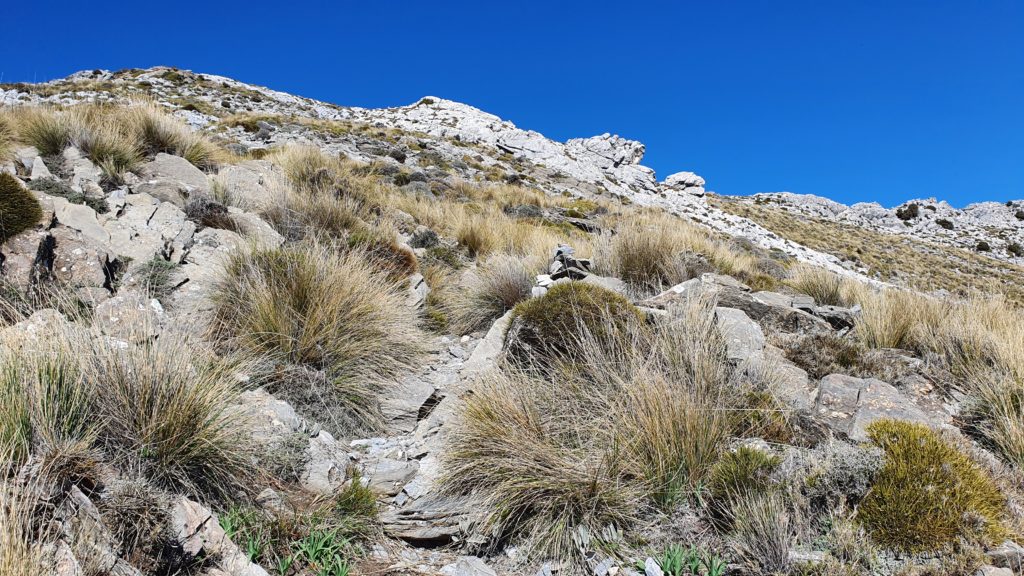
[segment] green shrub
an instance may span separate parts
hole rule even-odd
[[[769,476],[776,469],[780,462],[779,458],[754,447],[741,446],[734,451],[728,452],[712,467],[708,484],[709,507],[714,523],[722,530],[728,529],[734,521],[733,508],[743,498],[769,491],[771,484]]]
[[[109,211],[109,206],[105,198],[95,198],[87,196],[84,193],[76,191],[63,181],[59,179],[50,177],[52,178],[42,178],[31,181],[28,186],[32,190],[40,191],[51,196],[62,197],[75,204],[85,204],[100,214],[105,213]]]
[[[578,354],[579,343],[583,338],[592,337],[599,342],[612,347],[624,339],[631,324],[641,323],[643,318],[639,311],[624,297],[614,292],[595,285],[578,282],[570,282],[554,286],[543,296],[521,302],[514,308],[513,323],[507,335],[507,346],[513,358],[529,363],[534,362],[542,365],[562,359],[570,359]]]
[[[953,223],[947,219],[937,219],[936,224],[943,228],[947,230],[952,230],[954,227]]]
[[[1024,256],[1024,248],[1020,243],[1012,242],[1007,245],[1007,252],[1011,255],[1019,258]]]
[[[169,295],[174,287],[171,283],[174,271],[178,269],[180,265],[174,262],[157,257],[141,265],[135,272],[150,298],[162,299]]]
[[[991,252],[991,247],[989,243],[985,241],[979,241],[976,246],[976,251],[981,252]]]
[[[0,173],[0,243],[6,242],[10,238],[39,224],[43,214],[39,203],[31,192],[25,188],[17,178],[7,173]]]
[[[907,552],[920,552],[940,550],[962,539],[986,542],[997,541],[1004,532],[1001,518],[1005,511],[1005,500],[992,480],[967,456],[923,425],[894,420],[880,420],[867,427],[870,440],[885,452],[885,461],[858,510],[857,517],[879,544]]]

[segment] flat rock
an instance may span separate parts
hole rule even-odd
[[[765,336],[760,326],[746,315],[743,311],[731,308],[716,307],[715,311],[718,328],[725,341],[727,349],[727,357],[734,362],[742,362],[761,352],[765,345]]]
[[[137,193],[145,193],[164,201],[170,202],[182,208],[190,197],[196,194],[205,194],[209,192],[209,186],[207,176],[200,170],[183,158],[159,152],[154,160],[142,166],[139,172],[142,181],[132,189]]]
[[[832,429],[846,434],[854,441],[864,441],[868,439],[866,429],[872,422],[882,419],[894,419],[926,424],[934,424],[931,418],[908,398],[891,385],[883,381],[870,378],[865,379],[839,374],[831,374],[822,378],[819,387],[816,408],[819,415]]]

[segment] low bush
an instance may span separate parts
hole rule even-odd
[[[23,186],[17,178],[7,173],[0,173],[0,245],[20,233],[35,227],[42,219],[42,209],[39,203],[31,192]]]
[[[896,209],[896,215],[900,220],[909,221],[919,217],[920,211],[920,205],[916,203],[911,203]]]
[[[75,204],[84,204],[95,210],[99,215],[109,211],[109,206],[105,198],[95,198],[87,196],[84,193],[76,191],[63,181],[56,178],[40,178],[30,182],[28,187],[32,190],[40,191],[51,196],[62,197]]]
[[[109,527],[120,546],[119,554],[134,566],[146,572],[156,572],[161,565],[162,555],[175,539],[170,530],[170,502],[167,495],[141,478],[115,481],[102,492],[97,506],[105,525]]]
[[[858,508],[857,520],[866,527],[875,541],[882,545],[908,552],[939,551],[963,539],[970,541],[994,542],[1005,533],[1002,523],[1006,508],[1005,499],[991,479],[968,457],[925,426],[896,420],[882,420],[871,424],[867,430],[871,441],[885,452],[884,464],[875,477],[870,490]]]
[[[714,523],[723,532],[731,528],[736,518],[734,511],[735,506],[744,498],[766,493],[771,491],[771,484],[770,476],[780,463],[778,458],[759,449],[748,446],[741,446],[734,451],[725,453],[711,469],[707,490],[710,501],[709,508]]]
[[[624,341],[631,324],[638,324],[644,322],[641,313],[621,295],[601,287],[581,282],[570,282],[554,286],[543,296],[523,301],[514,308],[513,321],[506,338],[509,354],[521,362],[545,365],[560,361],[571,361],[578,353],[583,338],[592,338],[608,346],[615,346]]]
[[[870,372],[873,367],[864,365],[868,362],[866,355],[867,350],[859,340],[840,336],[830,333],[823,334],[809,334],[796,337],[786,342],[782,347],[785,356],[815,379],[819,379],[829,374],[840,373],[861,376]]]
[[[275,376],[277,389],[286,395],[289,390],[304,397],[316,382],[322,381],[331,393],[331,406],[320,406],[335,411],[345,427],[373,426],[377,416],[376,394],[383,381],[413,367],[425,347],[415,311],[407,306],[404,285],[381,274],[357,251],[339,254],[324,245],[303,243],[280,248],[239,251],[231,256],[215,291],[214,332],[219,338],[245,349],[265,354],[278,362],[296,366],[298,370],[286,370]],[[322,372],[321,376],[312,375],[308,370]]]

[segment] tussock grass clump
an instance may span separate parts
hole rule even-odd
[[[885,452],[884,464],[875,477],[870,490],[858,509],[857,518],[870,532],[873,539],[882,545],[908,552],[938,551],[963,539],[985,543],[996,541],[1004,532],[1002,520],[1006,510],[1005,500],[992,480],[967,456],[925,426],[894,420],[881,420],[870,425],[868,431],[870,439]]]
[[[754,255],[736,249],[711,237],[708,232],[672,215],[659,212],[636,212],[620,218],[615,235],[603,237],[595,259],[601,273],[621,278],[641,292],[653,293],[684,281],[703,272],[708,264],[718,272],[746,279],[760,279],[763,274]],[[707,261],[695,267],[693,257],[698,253]]]
[[[770,475],[780,463],[778,458],[759,449],[747,446],[741,446],[734,451],[724,454],[711,470],[708,486],[708,494],[711,500],[710,510],[717,526],[724,531],[731,527],[737,518],[735,508],[744,498],[772,491]]]
[[[801,265],[793,268],[786,283],[798,292],[811,296],[819,304],[848,307],[860,301],[865,290],[864,286],[859,282],[841,276],[826,269],[808,265]]]
[[[15,141],[15,131],[13,123],[8,114],[4,113],[0,113],[0,159],[7,159],[12,152]]]
[[[182,122],[168,114],[162,106],[151,102],[143,102],[125,108],[121,115],[120,121],[127,125],[138,147],[144,154],[153,155],[161,152],[181,156],[195,166],[204,170],[213,169],[226,154],[219,147],[203,135],[192,130]]]
[[[723,342],[715,330],[712,301],[694,300],[675,310],[671,320],[652,327],[626,321],[618,338],[604,338],[581,325],[564,327],[574,336],[566,336],[558,365],[542,368],[511,363],[481,379],[468,397],[445,460],[444,490],[478,497],[485,513],[482,534],[523,541],[530,556],[563,560],[582,567],[588,551],[603,545],[601,535],[610,529],[627,532],[640,526],[656,507],[668,508],[692,496],[704,482],[726,439],[738,431],[731,369],[725,357]],[[619,312],[616,318],[629,317],[629,310]]]
[[[485,328],[492,322],[520,303],[530,297],[536,274],[541,268],[540,261],[505,255],[495,255],[480,264],[479,267],[466,273],[453,291],[451,310],[455,320],[455,329],[463,334]]]
[[[251,461],[244,428],[232,405],[241,390],[240,377],[248,368],[237,361],[215,357],[191,338],[166,336],[120,349],[95,341],[86,362],[87,377],[103,385],[103,393],[96,396],[93,416],[99,427],[99,441],[105,452],[124,468],[137,471],[159,486],[191,493],[224,496],[247,489],[247,479],[252,476]]]
[[[886,289],[875,292],[869,291],[864,293],[860,299],[863,309],[860,319],[855,328],[857,335],[864,344],[870,348],[899,348],[912,350],[919,349],[922,338],[944,323],[947,311],[942,302],[936,299],[903,290],[893,289]]]
[[[39,224],[43,216],[41,206],[32,193],[24,187],[16,177],[6,173],[0,173],[0,243],[6,242],[10,238]]]
[[[180,156],[202,169],[212,169],[225,155],[223,150],[204,136],[195,132],[154,103],[141,102],[126,106],[99,104],[81,104],[62,110],[39,107],[18,107],[11,111],[9,118],[16,140],[36,147],[43,156],[58,156],[69,146],[78,146],[109,178],[118,179],[127,171],[135,170],[146,156],[162,152]]]
[[[376,413],[376,393],[381,382],[413,366],[424,349],[423,338],[414,309],[407,306],[403,283],[387,279],[357,251],[339,254],[320,244],[302,243],[281,248],[240,251],[232,255],[215,292],[215,334],[245,349],[268,355],[276,361],[309,370],[321,371],[334,392],[333,400],[358,423],[369,424]],[[279,382],[284,388],[310,386],[307,378]]]
[[[49,576],[52,572],[46,547],[47,540],[39,537],[33,525],[33,512],[40,503],[42,495],[35,484],[23,482],[11,477],[12,469],[9,464],[13,460],[9,447],[0,443],[0,574],[26,576]]]
[[[70,144],[73,132],[72,124],[69,116],[63,112],[58,112],[48,108],[30,107],[20,107],[12,110],[11,119],[18,140],[34,147],[44,156],[57,156]]]
[[[782,495],[776,492],[760,493],[748,492],[739,496],[733,505],[732,509],[735,519],[734,530],[730,537],[731,546],[738,559],[745,569],[745,573],[758,576],[770,576],[787,573],[790,564],[789,553],[793,538],[790,514]]]
[[[506,339],[510,355],[522,362],[545,364],[555,361],[567,361],[577,355],[583,338],[592,338],[610,347],[624,342],[631,324],[642,324],[643,318],[639,311],[622,296],[599,286],[577,282],[554,285],[544,296],[523,301],[514,308],[513,321]]]

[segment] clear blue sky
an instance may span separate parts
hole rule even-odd
[[[710,189],[731,195],[784,190],[828,196],[844,202],[877,200],[889,206],[911,197],[936,196],[960,205],[976,200],[1024,198],[1024,2],[1009,0],[832,1],[574,2],[468,2],[375,0],[327,2],[190,2],[54,2],[27,0],[6,3],[0,65],[4,82],[52,79],[80,69],[142,67],[162,64],[222,75],[344,105],[385,106],[406,104],[428,94],[466,102],[559,140],[610,132],[643,141],[648,150],[645,162],[663,177],[677,170],[693,170],[706,177]]]

